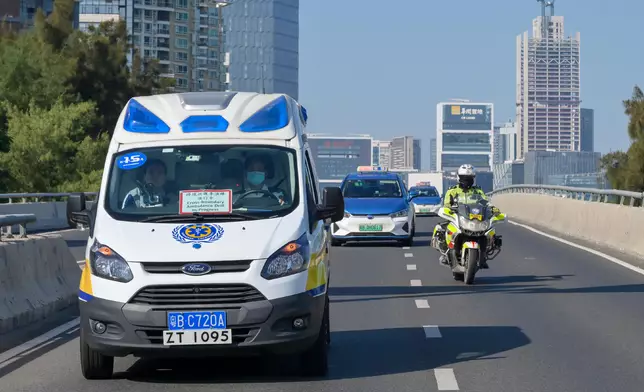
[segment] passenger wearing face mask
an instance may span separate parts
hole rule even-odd
[[[245,179],[245,191],[246,193],[253,190],[260,190],[269,191],[279,199],[281,205],[285,205],[285,196],[283,191],[277,188],[271,189],[265,184],[267,171],[266,169],[266,165],[263,158],[259,156],[252,156],[247,159],[245,163],[246,178]],[[245,197],[252,198],[257,198],[266,197],[266,195],[260,192],[256,192]]]

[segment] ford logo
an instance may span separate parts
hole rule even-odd
[[[184,274],[191,275],[195,276],[208,274],[212,270],[210,266],[208,264],[198,263],[194,263],[190,264],[182,265],[181,270]]]
[[[367,218],[367,219],[371,219],[370,220],[374,218],[372,215],[368,215]]]

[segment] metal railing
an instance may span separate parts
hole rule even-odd
[[[551,185],[527,185],[513,185],[497,189],[487,194],[492,196],[496,194],[519,193],[540,194],[546,194],[558,197],[597,202],[625,205],[633,207],[643,207],[644,193],[631,191],[574,187]]]
[[[12,226],[17,225],[19,226],[19,238],[27,238],[26,224],[34,222],[38,219],[35,214],[15,214],[13,215],[0,215],[0,241],[2,241],[2,229],[6,227],[5,236],[7,238],[13,238]]]
[[[39,202],[58,201],[55,199],[63,199],[77,193],[8,193],[6,194],[0,194],[0,203],[5,203],[5,202],[10,204],[18,201],[18,203]],[[89,198],[95,198],[98,193],[96,192],[82,192]]]

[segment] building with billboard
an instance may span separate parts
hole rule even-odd
[[[564,37],[564,16],[554,16],[554,2],[542,2],[542,15],[533,20],[532,37],[529,37],[527,31],[516,37],[516,115],[519,143],[518,158],[523,158],[528,151],[580,151],[580,35],[577,31],[574,37]],[[551,8],[550,14],[546,15],[546,6]]]
[[[471,164],[480,172],[491,172],[492,168],[494,150],[493,145],[494,120],[492,103],[448,102],[442,102],[437,105],[436,161],[437,170],[449,173],[454,172],[463,164]]]
[[[356,172],[358,166],[372,166],[372,144],[373,140],[371,136],[367,135],[343,136],[336,136],[321,134],[307,134],[307,138],[311,151],[317,174],[321,185],[332,183],[336,185],[342,181],[347,174]]]

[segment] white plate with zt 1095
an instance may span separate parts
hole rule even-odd
[[[196,312],[168,312],[168,330],[163,330],[163,344],[167,346],[182,345],[203,345],[226,344],[232,344],[232,331],[227,326],[226,311],[198,311]]]

